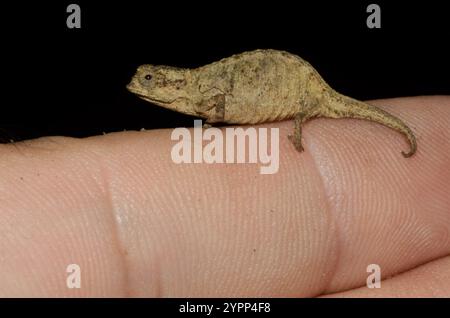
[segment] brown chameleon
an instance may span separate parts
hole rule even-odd
[[[257,50],[238,54],[198,68],[192,69],[179,68],[167,66],[141,65],[127,87],[130,91],[145,100],[165,108],[206,119],[206,123],[254,124],[295,118],[294,135],[289,137],[298,151],[303,151],[301,140],[302,124],[308,120],[316,117],[365,119],[382,124],[398,131],[405,135],[411,145],[408,153],[402,152],[404,157],[411,157],[416,151],[416,139],[410,128],[398,118],[379,108],[340,94],[331,88],[311,65],[298,56],[283,51],[271,50]]]

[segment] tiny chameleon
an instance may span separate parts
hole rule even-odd
[[[243,52],[210,64],[193,69],[148,64],[139,66],[127,89],[141,98],[156,105],[178,112],[206,119],[207,125],[214,123],[243,124],[253,124],[294,119],[294,133],[288,137],[298,151],[303,151],[302,140],[302,124],[311,119],[319,117],[334,118],[353,118],[369,120],[385,125],[405,135],[410,145],[410,150],[402,153],[404,157],[410,157],[415,153],[417,148],[415,136],[409,127],[400,119],[377,107],[340,94],[330,87],[310,64],[298,56],[284,51],[268,49]]]

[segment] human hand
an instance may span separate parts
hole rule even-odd
[[[406,121],[417,135],[418,152],[406,160],[399,152],[408,148],[401,135],[378,124],[348,119],[321,119],[312,121],[304,126],[304,152],[298,153],[286,137],[293,129],[292,121],[263,125],[267,127],[280,127],[280,167],[277,174],[262,176],[253,164],[176,164],[171,161],[171,130],[117,133],[83,139],[52,137],[0,146],[0,296],[100,296],[118,297],[125,296],[229,297],[368,296],[450,296],[450,97],[436,96],[372,101]],[[380,290],[366,288],[368,264],[379,264],[383,279]],[[69,289],[66,284],[68,264],[78,264],[81,269],[81,289]]]

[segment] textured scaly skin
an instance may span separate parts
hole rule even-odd
[[[385,125],[404,134],[410,143],[410,152],[401,154],[408,158],[415,153],[417,148],[415,136],[406,124],[396,117],[379,108],[337,93],[327,84],[310,64],[299,57],[284,51],[270,50],[256,50],[254,51],[241,53],[195,69],[186,69],[167,66],[141,65],[127,88],[132,92],[152,103],[172,110],[206,119],[206,123],[254,124],[291,119],[295,119],[294,133],[290,138],[297,150],[302,151],[301,136],[301,128],[303,123],[312,118],[320,117],[335,118],[353,118],[364,119]]]

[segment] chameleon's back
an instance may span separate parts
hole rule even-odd
[[[217,89],[225,94],[225,115],[224,122],[231,123],[258,123],[283,119],[291,118],[298,112],[300,100],[305,99],[305,92],[309,91],[306,86],[310,77],[311,72],[315,72],[310,65],[299,57],[286,52],[273,50],[257,50],[232,56],[200,68],[196,69],[199,90],[203,92],[213,89]]]

